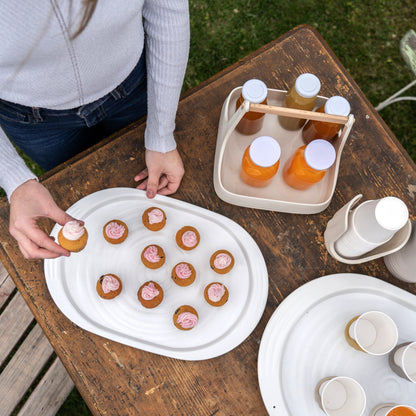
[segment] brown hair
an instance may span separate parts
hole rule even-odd
[[[78,28],[75,32],[71,37],[73,39],[77,37],[85,28],[89,22],[92,16],[96,6],[98,0],[83,0],[83,14],[79,24]]]

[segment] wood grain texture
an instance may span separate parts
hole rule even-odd
[[[342,272],[362,273],[380,278],[416,294],[414,286],[394,279],[385,268],[382,259],[358,265],[345,265],[331,258],[325,248],[323,235],[327,222],[338,209],[360,192],[368,200],[393,195],[403,199],[414,218],[416,175],[415,165],[324,41],[313,28],[302,26],[291,31],[185,94],[180,102],[177,119],[176,138],[187,171],[180,189],[173,197],[203,207],[231,218],[247,230],[258,244],[265,258],[269,274],[270,287],[266,310],[254,332],[239,346],[225,355],[206,361],[190,362],[163,357],[118,344],[82,330],[65,318],[51,300],[44,281],[42,261],[24,261],[8,231],[8,209],[5,201],[0,205],[0,256],[91,410],[95,415],[228,415],[266,415],[257,381],[257,355],[262,334],[268,320],[280,302],[301,285],[323,275]],[[356,121],[343,153],[337,188],[330,206],[323,213],[312,215],[283,214],[233,206],[222,201],[215,194],[212,178],[217,129],[222,104],[231,90],[251,78],[260,78],[271,88],[288,89],[302,72],[312,72],[321,79],[323,96],[342,95],[350,101]],[[145,124],[139,122],[46,175],[42,181],[65,210],[82,197],[98,190],[118,186],[135,187],[133,178],[144,166],[142,149]],[[52,224],[45,223],[44,228],[50,231]]]

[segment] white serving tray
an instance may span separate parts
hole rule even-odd
[[[155,353],[185,360],[199,360],[208,359],[228,352],[246,339],[254,329],[263,314],[268,294],[268,278],[266,266],[261,252],[254,240],[241,226],[226,217],[188,203],[159,195],[153,200],[147,199],[144,191],[128,188],[114,188],[97,192],[84,197],[67,210],[69,214],[84,221],[89,234],[89,240],[84,250],[69,257],[45,261],[44,266],[46,282],[51,295],[59,309],[78,326],[96,334],[127,345]],[[156,280],[164,290],[164,300],[157,308],[149,309],[142,307],[137,298],[137,290],[146,280]],[[96,280],[105,273],[114,273],[120,277],[123,283],[123,289],[120,295],[112,300],[101,299],[96,292]],[[173,325],[172,316],[176,308],[184,303],[195,307],[199,315],[199,321],[196,327],[189,331],[181,331]],[[103,240],[102,226],[111,219],[120,219],[127,224],[130,234],[121,245],[112,245]],[[223,282],[229,290],[229,301],[222,307],[211,307],[203,298],[204,287],[213,281]],[[158,244],[165,250],[166,262],[159,270],[149,270],[141,263],[140,254],[147,244]],[[191,262],[198,272],[195,282],[187,287],[179,287],[171,279],[171,269],[180,261]],[[200,231],[201,241],[197,248],[188,252],[181,249],[176,245],[175,236],[177,231],[185,225],[192,225]],[[222,248],[228,250],[235,256],[235,266],[227,275],[219,275],[210,268],[209,261],[211,254]],[[145,228],[141,219],[143,211],[152,206],[158,206],[166,212],[167,224],[161,231],[153,232]],[[55,226],[51,234],[56,237],[60,226]]]
[[[342,151],[354,122],[354,117],[351,113],[340,135],[333,143],[336,150],[336,161],[321,181],[307,190],[296,190],[288,186],[284,181],[282,175],[284,165],[298,147],[303,145],[301,130],[293,131],[286,130],[281,127],[277,116],[272,114],[265,114],[263,126],[261,130],[254,135],[243,135],[236,131],[235,127],[246,111],[242,106],[239,110],[235,111],[236,102],[241,92],[241,87],[236,87],[227,97],[223,105],[220,118],[217,139],[213,175],[215,191],[220,198],[226,202],[236,205],[267,210],[300,214],[311,214],[318,213],[326,209],[330,203],[336,186]],[[254,138],[263,135],[268,135],[275,138],[280,144],[282,151],[279,169],[272,181],[266,187],[258,188],[247,185],[240,178],[240,170],[242,157],[245,150]],[[282,106],[286,91],[273,89],[268,89],[268,104],[274,106]],[[325,97],[318,96],[316,104],[318,108],[326,101]]]
[[[355,378],[363,387],[367,396],[367,406],[364,415],[368,415],[377,404],[391,402],[416,406],[416,385],[396,375],[388,365],[388,355],[380,356],[372,356],[356,350],[347,344],[344,334],[345,325],[355,316],[369,310],[380,310],[390,315],[397,325],[399,335],[398,344],[416,340],[416,296],[376,278],[357,274],[341,273],[318,278],[298,288],[281,303],[271,317],[262,336],[258,360],[258,375],[261,394],[269,415],[274,416],[319,416],[324,415],[315,398],[315,389],[318,382],[326,377],[341,375]]]

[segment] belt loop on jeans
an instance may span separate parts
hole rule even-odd
[[[40,109],[37,107],[31,107],[32,111],[33,120],[36,122],[38,122],[43,121],[43,117],[41,116]]]

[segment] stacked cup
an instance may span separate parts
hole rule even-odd
[[[365,201],[361,204],[349,214],[349,226],[347,230],[335,243],[335,248],[338,253],[344,257],[349,258],[353,258],[361,256],[366,253],[385,243],[391,239],[395,233],[403,227],[407,223],[409,215],[408,210],[403,201],[395,197],[386,197],[381,199]]]

